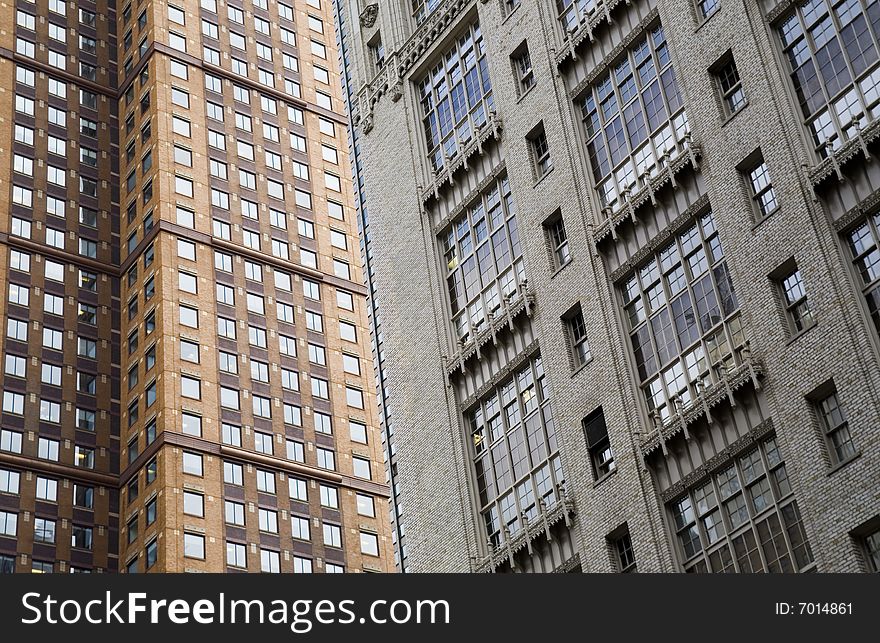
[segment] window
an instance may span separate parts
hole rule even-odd
[[[367,444],[367,428],[365,424],[353,420],[349,420],[350,437],[352,441],[364,444]]]
[[[636,566],[631,537],[628,531],[613,540],[613,546],[617,571],[621,573],[628,573],[636,571]]]
[[[663,28],[658,26],[633,43],[611,69],[588,88],[579,100],[587,141],[587,152],[599,196],[600,208],[607,206],[615,213],[625,205],[624,193],[642,189],[649,177],[661,171],[666,154],[675,159],[684,149],[683,142],[689,128]]]
[[[205,559],[205,537],[198,534],[184,533],[184,555],[186,558]]]
[[[201,399],[201,380],[187,376],[181,376],[181,395],[184,397],[197,400]]]
[[[554,270],[558,270],[569,262],[571,258],[565,225],[560,212],[557,212],[542,225],[544,229],[550,251],[551,265]]]
[[[145,551],[145,564],[147,569],[150,569],[157,562],[158,556],[158,545],[157,540],[154,539],[146,546]]]
[[[876,531],[865,537],[864,542],[865,552],[867,556],[869,568],[871,572],[876,573],[880,572],[880,531]]]
[[[731,116],[744,107],[747,103],[747,99],[745,95],[743,87],[735,62],[732,57],[728,54],[727,58],[718,66],[712,71],[717,81],[724,107],[724,112],[727,117]]]
[[[369,480],[371,479],[371,469],[369,460],[354,456],[352,460],[354,475],[357,477]]]
[[[815,324],[802,277],[800,272],[797,268],[783,277],[780,282],[784,298],[786,312],[793,334],[799,333]]]
[[[720,7],[720,0],[697,0],[697,9],[699,17],[704,20],[708,18],[716,12]]]
[[[254,431],[255,448],[257,452],[271,455],[273,452],[273,435]]]
[[[379,555],[379,548],[378,535],[361,531],[360,533],[361,553],[366,555],[377,556]]]
[[[54,544],[56,537],[56,521],[42,518],[34,518],[34,542],[39,543]]]
[[[574,368],[577,369],[589,362],[591,358],[591,354],[587,340],[585,320],[583,314],[580,304],[578,305],[562,319],[565,325]]]
[[[490,113],[494,108],[494,102],[480,27],[476,22],[438,59],[442,61],[419,81],[419,91],[422,107],[424,130],[427,138],[428,154],[434,169],[438,171],[458,155],[461,147],[475,136],[475,132],[486,124]],[[465,106],[465,92],[468,98]]]
[[[36,498],[40,500],[51,502],[57,502],[57,492],[58,484],[56,480],[45,478],[38,476],[37,478],[36,491]]]
[[[880,31],[873,3],[851,0],[832,2],[828,0],[812,0],[799,4],[777,28],[807,130],[818,154],[824,157],[855,135],[857,122],[863,132],[876,117],[879,95],[878,51],[876,41]]]
[[[261,573],[280,573],[280,557],[279,552],[263,549],[260,550],[261,560]]]
[[[797,503],[794,499],[785,464],[775,439],[771,437],[689,489],[685,494],[668,505],[679,555],[686,572],[735,572],[746,573],[803,571],[813,564],[813,554],[805,532]]]
[[[758,158],[757,162],[748,167],[745,173],[747,177],[750,191],[759,220],[775,212],[778,207],[778,203],[767,165],[762,158]]]
[[[536,82],[529,51],[527,43],[523,42],[514,53],[511,57],[519,94],[521,96],[523,95],[534,86]]]
[[[331,470],[335,470],[335,456],[334,451],[319,447],[316,449],[317,453],[317,461],[320,468]]]
[[[203,467],[202,456],[198,454],[184,451],[183,454],[183,471],[184,473],[201,477],[203,474]]]
[[[224,482],[228,484],[239,486],[243,486],[243,466],[238,464],[229,462],[223,462],[224,470]]]
[[[520,368],[508,379],[482,397],[476,407],[465,416],[465,421],[471,432],[470,444],[480,508],[487,536],[496,547],[503,542],[502,524],[514,538],[523,527],[520,515],[532,521],[539,519],[537,499],[541,498],[548,508],[558,501],[556,488],[565,481],[558,455],[557,435],[541,358],[536,358]]]
[[[505,175],[493,184],[440,235],[440,245],[444,253],[443,262],[446,267],[446,279],[454,325],[459,339],[466,342],[483,326],[489,313],[498,313],[506,296],[515,301],[520,293],[519,284],[526,278],[516,216],[516,208],[511,195],[508,179]]]
[[[323,525],[323,542],[325,546],[340,548],[342,547],[342,542],[341,529],[338,525],[334,525],[325,523]]]
[[[297,441],[288,439],[286,442],[286,453],[287,459],[297,462],[305,462],[304,449],[304,443]]]
[[[619,288],[624,310],[624,319],[628,320],[632,348],[641,388],[650,414],[656,410],[663,422],[676,412],[670,402],[676,397],[685,408],[693,403],[698,388],[720,382],[717,365],[722,361],[730,370],[740,363],[745,337],[737,298],[711,211],[680,232],[653,256],[640,264],[634,273]]]
[[[5,429],[1,429],[0,432],[0,450],[13,453],[22,453],[22,433]]]
[[[226,561],[228,566],[242,568],[247,568],[246,550],[246,546],[240,543],[226,542]]]
[[[94,488],[77,483],[74,484],[73,499],[74,506],[86,509],[94,509]]]
[[[599,407],[583,420],[583,428],[592,463],[594,479],[598,480],[615,470],[616,465],[608,436],[606,423],[603,408]]]
[[[324,485],[320,485],[320,498],[321,506],[333,509],[339,509],[338,498],[338,489]]]
[[[857,450],[849,429],[847,414],[839,399],[837,390],[817,401],[817,407],[833,464],[836,465],[847,461],[857,455]]]
[[[297,516],[291,516],[292,536],[294,539],[305,540],[310,540],[310,524],[309,519]]]
[[[305,502],[308,500],[307,493],[307,484],[305,480],[292,477],[288,477],[289,489],[289,497],[294,500]]]
[[[863,288],[862,292],[865,298],[870,316],[874,323],[876,332],[880,335],[880,211],[870,217],[846,235],[855,269]]]
[[[0,510],[0,536],[17,537],[17,514],[6,511]]]
[[[271,494],[275,494],[275,476],[273,472],[257,469],[257,489],[262,492]]]
[[[357,493],[356,495],[357,509],[357,513],[363,516],[372,517],[376,517],[374,498],[365,494]]]
[[[278,533],[278,515],[276,511],[267,509],[259,508],[258,514],[259,531],[276,534]]]
[[[0,493],[18,495],[20,486],[20,473],[0,468]]]

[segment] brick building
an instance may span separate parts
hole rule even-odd
[[[147,571],[352,572],[393,570],[378,424],[368,342],[367,301],[360,264],[332,3],[328,0],[189,0],[133,2],[23,0],[0,7],[0,94],[5,116],[0,125],[0,279],[7,294],[0,306],[4,325],[0,469],[0,572]]]
[[[876,161],[880,108],[880,1],[691,0],[392,0],[338,0],[340,17],[370,291],[379,293],[371,309],[383,407],[396,561],[405,571],[877,571],[880,560],[880,269],[880,170]]]

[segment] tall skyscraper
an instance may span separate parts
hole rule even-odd
[[[880,90],[880,2],[867,0],[788,2],[657,0],[402,0],[395,2],[348,0],[339,4],[362,188],[370,212],[364,233],[371,291],[380,293],[381,333],[376,333],[385,405],[396,542],[401,569],[415,571],[877,571],[880,553],[880,333],[880,166],[876,163]]]
[[[5,325],[0,490],[0,570],[5,571],[151,571],[348,572],[393,570],[382,453],[368,340],[367,304],[360,259],[331,0],[79,2],[25,0],[0,10],[7,28],[0,37],[0,84],[8,105],[0,129],[0,191],[0,277],[9,295],[0,306]]]

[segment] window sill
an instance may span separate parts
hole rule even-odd
[[[515,7],[502,19],[502,23],[500,24],[504,25],[507,21],[511,19],[512,16],[516,15],[521,5],[521,4]]]
[[[569,259],[563,264],[557,268],[555,268],[550,277],[552,280],[564,270],[572,263],[572,259],[570,256]]]
[[[761,217],[753,224],[752,228],[752,232],[754,232],[765,222],[772,217],[776,213],[781,209],[777,206],[774,210],[767,214]]]
[[[826,475],[830,477],[860,457],[863,453],[858,449],[855,454],[844,460],[839,462],[835,465],[829,469]]]
[[[715,16],[720,13],[722,8],[720,7],[707,17],[703,18],[697,16],[698,23],[694,30],[695,34],[701,30],[705,24],[706,24]]]
[[[549,168],[544,174],[537,178],[532,188],[537,188],[548,176],[552,174],[554,167]]]
[[[813,329],[817,327],[818,323],[814,320],[811,324],[795,334],[786,342],[786,347],[790,346]]]
[[[537,85],[537,79],[527,90],[520,92],[518,97],[516,101],[517,104],[521,103],[525,98],[531,94]]]
[[[746,110],[750,104],[747,100],[747,102],[734,112],[732,113],[726,113],[726,106],[722,106],[722,109],[725,110],[725,116],[722,120],[721,127],[723,129],[740,114]]]
[[[586,369],[593,361],[592,354],[584,363],[577,366],[572,372],[571,377],[572,379],[579,375],[582,371]]]
[[[611,478],[617,473],[618,469],[616,466],[614,469],[600,478],[594,481],[593,486],[594,489],[606,481]]]

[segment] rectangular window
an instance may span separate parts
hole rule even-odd
[[[874,324],[876,332],[880,335],[880,213],[876,213],[847,234],[847,240],[855,269],[862,286],[862,292],[867,304],[869,314]]]
[[[779,282],[783,293],[787,317],[793,334],[798,334],[816,323],[812,313],[800,270],[796,269],[783,277]]]
[[[615,470],[616,465],[610,443],[603,408],[599,407],[583,420],[583,429],[592,463],[594,479],[599,480]]]
[[[579,303],[575,308],[563,318],[568,339],[574,369],[578,369],[590,361],[591,355],[587,339],[585,320]]]
[[[722,62],[714,67],[712,72],[715,77],[724,107],[724,113],[728,117],[736,113],[747,104],[747,100],[735,61],[729,54]]]
[[[554,270],[558,270],[569,262],[571,258],[568,239],[564,221],[559,211],[543,224],[545,234],[550,251],[551,265]]]
[[[579,99],[587,143],[587,153],[599,196],[599,208],[610,207],[613,213],[623,208],[626,201],[624,194],[635,192],[644,187],[648,178],[661,170],[666,158],[673,159],[684,151],[684,143],[689,127],[670,54],[662,26],[658,25],[631,45],[611,69],[590,86]]]
[[[880,32],[880,24],[873,3],[854,0],[835,2],[828,0],[811,0],[800,4],[778,25],[777,30],[806,127],[818,154],[823,157],[855,136],[857,128],[863,131],[876,119],[880,84],[880,72],[877,43]]]
[[[775,439],[771,437],[746,453],[723,465],[706,479],[691,487],[685,494],[668,505],[679,554],[686,572],[788,573],[806,570],[812,566],[813,556],[797,503],[794,499],[785,464]]]
[[[632,349],[639,380],[649,413],[657,411],[664,422],[675,413],[671,400],[678,398],[685,409],[692,404],[700,387],[714,385],[722,380],[717,364],[722,363],[731,370],[741,363],[741,351],[746,339],[739,311],[739,305],[712,214],[708,212],[686,227],[654,255],[640,264],[632,275],[618,287],[629,329]]]
[[[476,21],[439,59],[440,63],[419,81],[419,95],[421,100],[423,124],[428,146],[428,155],[434,169],[438,171],[459,154],[462,146],[474,138],[478,129],[485,126],[494,107],[494,101],[480,26]]]
[[[442,259],[450,301],[453,325],[459,339],[466,342],[484,327],[489,313],[497,314],[506,296],[514,303],[521,294],[520,284],[526,277],[517,223],[516,208],[510,189],[508,178],[504,176],[494,183],[439,236],[443,255]]]
[[[535,178],[539,179],[546,175],[553,167],[549,146],[543,124],[542,122],[537,129],[527,136],[527,140],[529,144],[531,153]]]
[[[772,183],[768,167],[760,156],[757,161],[747,167],[745,171],[756,215],[759,220],[774,213],[779,207],[774,187]]]
[[[839,400],[837,390],[816,402],[826,440],[833,464],[837,465],[847,461],[856,455],[857,450],[849,429],[848,420],[846,410]]]
[[[534,86],[536,82],[534,74],[529,50],[526,42],[523,42],[511,57],[511,59],[517,83],[519,94],[521,96]]]

